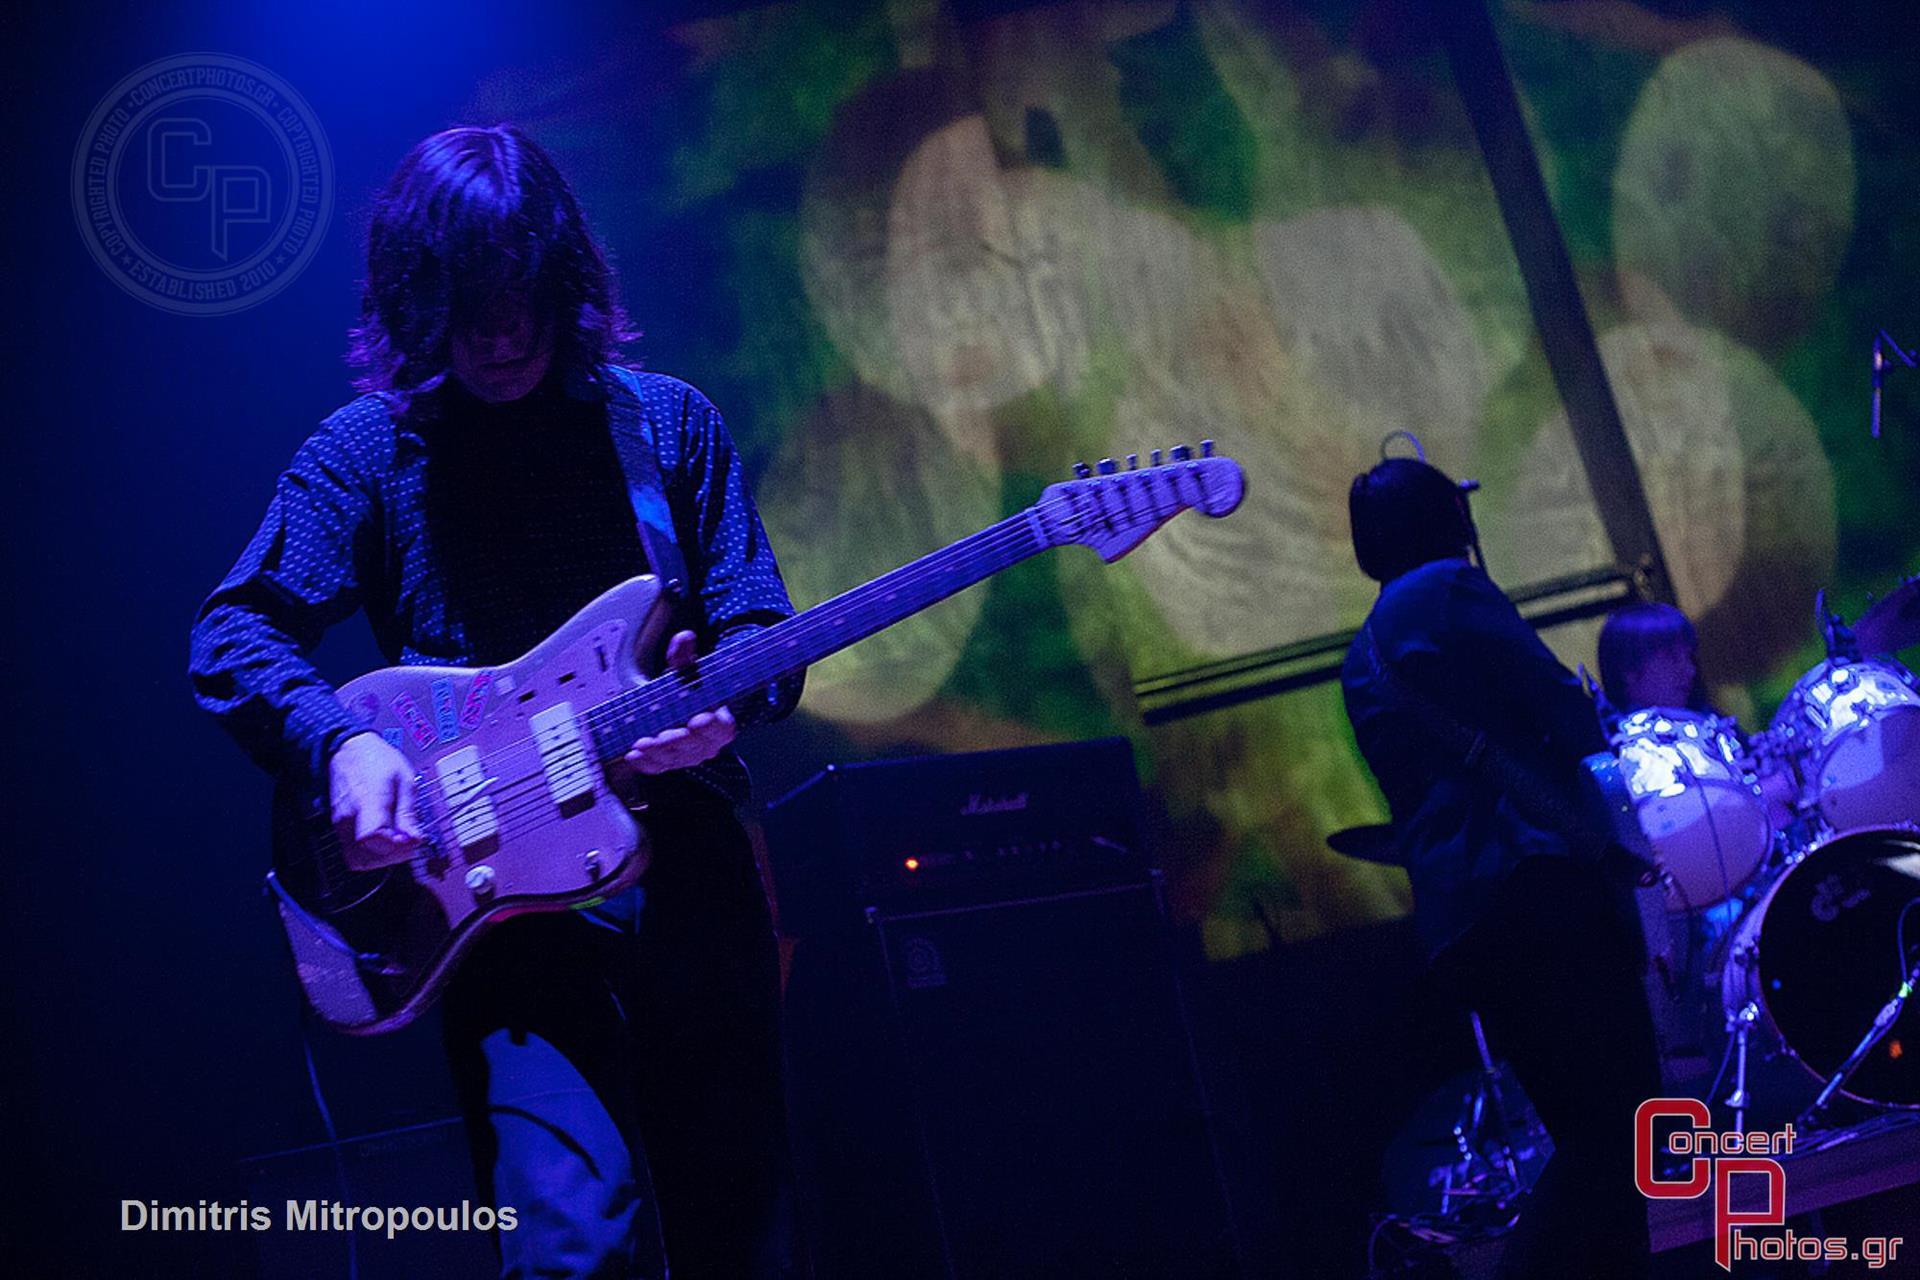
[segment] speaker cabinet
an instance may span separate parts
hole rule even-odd
[[[819,1277],[1213,1276],[1238,1274],[1229,1213],[1157,882],[1138,883],[921,912],[868,912],[857,926],[808,936],[797,943],[789,995],[789,1047],[800,1193]]]

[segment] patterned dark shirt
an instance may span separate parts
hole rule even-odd
[[[396,417],[385,397],[365,395],[333,413],[297,451],[246,551],[202,607],[192,634],[191,675],[196,697],[266,769],[299,769],[319,781],[336,745],[360,728],[305,656],[329,626],[364,608],[388,663],[482,666],[507,662],[534,646],[605,589],[648,570],[615,438],[651,441],[677,541],[690,575],[685,624],[709,647],[722,647],[794,612],[720,414],[698,390],[671,377],[605,366],[596,375],[565,381],[556,373],[527,397],[504,405],[486,405],[449,380]],[[736,802],[746,798],[745,769],[730,751],[692,773]],[[801,684],[795,677],[735,711],[748,724],[778,717],[795,705]],[[640,432],[615,433],[612,422],[640,426]]]
[[[1509,600],[1482,570],[1461,558],[1425,563],[1384,585],[1361,636],[1350,650],[1341,676],[1345,703],[1360,748],[1388,802],[1413,891],[1415,923],[1431,954],[1440,952],[1477,922],[1499,884],[1524,857],[1568,854],[1566,838],[1534,824],[1489,780],[1435,746],[1392,683],[1376,671],[1364,644],[1369,631],[1393,675],[1558,784],[1572,791],[1585,756],[1607,749],[1594,707],[1575,676],[1557,660]]]

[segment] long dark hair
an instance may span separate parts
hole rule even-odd
[[[1628,697],[1628,682],[1652,657],[1674,647],[1684,647],[1695,656],[1695,680],[1688,694],[1687,707],[1700,712],[1713,711],[1697,660],[1698,640],[1694,625],[1683,611],[1672,605],[1655,602],[1637,602],[1617,608],[1608,617],[1598,638],[1597,657],[1604,694],[1621,714],[1637,709]]]
[[[620,346],[639,337],[617,299],[614,272],[604,251],[591,235],[572,190],[547,152],[514,124],[461,128],[435,133],[411,149],[375,202],[367,236],[367,269],[359,321],[351,330],[346,360],[361,371],[354,383],[360,391],[388,394],[402,410],[412,396],[438,387],[449,374],[451,334],[501,291],[525,292],[538,322],[552,326],[554,367],[565,376],[614,360]]]

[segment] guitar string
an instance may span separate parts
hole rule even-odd
[[[1047,545],[1035,537],[1023,511],[907,565],[893,596],[1019,547],[1023,537],[1034,542],[1035,553]],[[626,689],[580,713],[578,720],[599,745],[603,730],[617,723],[639,721],[658,714],[672,701],[687,702],[703,682],[722,683],[737,669],[751,669],[755,662],[768,666],[763,659],[708,662],[696,676],[654,699],[632,699],[643,687]],[[496,790],[495,823],[504,838],[517,819],[548,809],[552,802],[540,796],[546,773],[543,768],[512,779]],[[855,601],[852,608],[839,610],[833,625],[838,629],[872,621],[888,598]],[[532,738],[520,738],[475,760],[475,766],[490,772],[509,753],[538,747]],[[784,622],[791,625],[816,613],[830,613],[835,602],[871,587],[871,582]],[[341,845],[336,831],[311,842],[317,854],[322,855]],[[476,794],[452,801],[443,825],[454,827],[453,812],[480,797]],[[807,627],[792,627],[801,634],[789,637],[790,643],[802,644],[810,637]],[[429,780],[426,774],[417,774],[416,791],[426,789]],[[1072,512],[1063,521],[1067,526],[1077,522],[1081,513]],[[409,861],[417,866],[433,855],[419,855]],[[520,825],[520,834],[544,824]],[[575,749],[587,756],[584,740]],[[776,671],[766,678],[777,679],[784,671]],[[507,803],[520,806],[502,811]]]
[[[907,566],[893,593],[856,605],[835,619],[836,627],[857,623],[864,625],[887,612],[878,606],[890,603],[910,586],[920,586],[934,576],[972,567],[984,555],[998,555],[1034,535],[1026,516],[1046,513],[1048,508],[1077,505],[1071,496],[1037,504]],[[634,696],[651,691],[648,685],[627,689],[582,713],[580,718],[597,739],[603,730],[616,723],[642,721],[659,714],[674,704],[693,702],[703,710],[705,701],[693,698],[703,680],[719,682],[734,669],[750,669],[756,664],[771,668],[747,683],[755,684],[778,679],[794,669],[743,656],[733,661],[709,662],[698,675],[652,699]],[[539,784],[544,781],[544,765],[542,773],[529,773],[493,790],[497,802],[494,816],[495,830],[502,838],[523,837],[531,831],[566,819],[556,813],[552,801],[539,796]],[[1163,515],[1149,498],[1148,517],[1161,523],[1195,504],[1178,497],[1179,477],[1177,473],[1168,480],[1174,491],[1173,509]],[[537,745],[530,739],[518,739],[481,758],[480,763],[496,762],[507,753]],[[481,787],[474,794],[453,802],[441,825],[457,828],[453,813],[478,799]],[[792,630],[806,631],[796,624],[827,612],[833,600],[786,621]],[[316,854],[338,851],[339,835],[331,831],[314,843]],[[1060,518],[1061,525],[1074,535],[1087,512],[1075,510]],[[439,854],[418,855],[388,866],[423,865]],[[1187,468],[1188,474],[1195,474],[1203,498],[1208,486],[1197,468]],[[840,600],[873,587],[871,582],[835,598]],[[969,586],[1018,561],[1011,561],[984,574]],[[1128,502],[1124,515],[1131,521],[1140,517]],[[1037,540],[1033,554],[1054,544]],[[426,775],[416,775],[418,787],[426,786]],[[936,599],[915,608],[915,613],[940,601]],[[874,632],[868,631],[845,643],[850,644]],[[1111,513],[1095,512],[1111,521]],[[798,643],[807,637],[794,637],[790,643]],[[538,821],[543,811],[551,816]],[[678,721],[678,711],[670,719]],[[349,868],[337,867],[344,874]]]
[[[835,629],[854,622],[866,623],[883,614],[884,599],[857,602],[850,611],[843,612],[849,599],[873,587],[871,581],[764,629],[751,644],[710,654],[701,660],[694,676],[663,690],[657,687],[666,682],[659,676],[640,686],[627,688],[583,710],[578,717],[592,733],[623,720],[642,720],[661,713],[670,702],[686,703],[705,685],[721,684],[740,671],[758,665],[765,670],[747,685],[770,682],[797,668],[767,661],[765,654],[747,655],[739,649],[766,650],[765,638],[776,630],[797,645],[804,643],[827,622],[826,614],[835,614]],[[1031,531],[1023,517],[1042,508],[1038,504],[892,572],[905,572],[894,594],[918,586],[986,554],[996,555],[1017,546]],[[520,739],[480,758],[480,765],[491,763],[498,754],[530,739]],[[1081,513],[1072,511],[1060,523],[1069,526],[1080,519]],[[1034,551],[1047,549],[1043,542]]]
[[[927,580],[976,566],[980,560],[1019,546],[1023,536],[1035,542],[1034,552],[1045,548],[1046,544],[1034,538],[1022,512],[909,566],[894,591],[839,612],[833,623],[836,629],[872,622],[881,604],[890,604],[904,591],[924,584]],[[599,744],[605,729],[614,724],[642,721],[676,702],[685,703],[698,693],[702,679],[722,684],[731,667],[751,669],[755,662],[715,663],[700,675],[654,699],[634,699],[628,696],[639,690],[628,689],[582,713],[580,719]],[[492,816],[493,832],[504,838],[529,832],[547,823],[539,820],[529,823],[526,819],[552,810],[552,801],[539,797],[543,771],[513,779],[504,787],[494,789],[495,811]],[[486,784],[465,790],[458,799],[452,799],[444,824],[457,831],[460,824],[455,814],[478,800]],[[495,763],[509,751],[523,751],[534,742],[521,738],[483,757],[480,764]],[[341,842],[336,831],[313,842],[317,856],[336,851]],[[404,863],[417,866],[440,854],[415,855]],[[345,874],[343,858],[332,869]],[[586,756],[585,743],[578,743],[574,749]],[[425,775],[418,775],[416,786],[425,787]],[[789,643],[799,643],[809,637],[791,637]],[[785,672],[774,672],[771,679]],[[546,821],[563,820],[556,816]]]
[[[658,677],[643,685],[623,690],[579,714],[590,730],[597,731],[619,720],[643,720],[661,714],[671,703],[688,704],[702,682],[720,683],[744,669],[762,668],[746,685],[770,682],[798,668],[744,652],[767,649],[764,638],[775,631],[788,636],[793,646],[803,644],[814,630],[856,622],[864,624],[885,615],[886,597],[852,603],[851,610],[834,616],[835,608],[872,589],[878,578],[764,629],[752,644],[719,651],[702,660],[695,676],[662,691]],[[1054,520],[1073,537],[1080,535],[1082,522],[1114,519],[1096,496],[1091,513],[1077,495],[1098,490],[1074,489],[1025,509],[892,572],[901,574],[893,596],[970,564],[984,555],[998,556],[1034,534],[1027,516],[1036,515]],[[1202,500],[1210,489],[1196,460],[1125,474],[1143,477],[1165,472],[1173,501],[1164,515],[1149,493],[1145,517],[1159,524],[1200,503],[1180,496],[1181,476],[1191,476]],[[1124,497],[1122,518],[1138,523],[1143,517]],[[1055,545],[1042,540],[1033,547],[1033,554]]]
[[[1037,537],[1028,516],[1049,518],[1073,538],[1083,532],[1081,525],[1103,519],[1112,524],[1114,515],[1108,510],[1059,510],[1083,505],[1071,494],[1040,502],[893,572],[901,575],[892,593],[855,603],[829,620],[833,605],[868,591],[886,575],[767,628],[761,636],[780,628],[796,632],[870,624],[892,610],[883,608],[908,590],[1018,547],[1024,539],[1034,541],[1032,555],[1056,545]],[[764,655],[737,654],[729,660],[723,650],[703,661],[695,676],[664,691],[655,690],[660,678],[622,691],[582,712],[578,718],[597,739],[603,730],[619,723],[644,723],[676,704],[699,703],[687,717],[708,709],[697,695],[702,683],[722,683],[727,677],[758,666],[766,670],[744,684],[772,683],[796,669],[769,662]],[[564,820],[551,800],[541,797],[539,784],[546,780],[543,772],[524,774],[493,790],[496,829],[501,839],[525,837],[529,832]],[[1174,508],[1163,515],[1149,493],[1146,518],[1161,523],[1198,504],[1179,497],[1180,474],[1192,475],[1203,499],[1208,489],[1203,472],[1192,463],[1179,463],[1168,477]],[[514,740],[477,760],[484,768],[512,752],[538,746],[531,737]],[[479,799],[485,784],[472,795],[453,803],[437,825],[454,828],[453,812]],[[336,831],[310,842],[317,856],[340,849]],[[406,865],[419,867],[440,854],[417,855],[373,871]],[[1129,501],[1120,515],[1127,522],[1139,522],[1142,517]],[[1019,560],[991,570],[966,586],[972,586]],[[884,623],[873,631],[859,632],[849,645],[892,624]],[[809,635],[792,635],[788,644],[803,645]],[[416,785],[424,790],[429,780],[424,773],[416,775]],[[918,606],[905,617],[940,602],[941,597]],[[577,748],[590,759],[585,742]],[[553,816],[537,821],[543,811]]]
[[[901,593],[937,577],[972,568],[983,558],[995,558],[1009,549],[1019,549],[1022,539],[1032,539],[1034,554],[1044,550],[1050,543],[1034,537],[1027,515],[1046,510],[1048,503],[1037,503],[1033,509],[1024,510],[926,557],[902,567],[906,570],[891,593],[864,603],[855,603],[850,610],[841,610],[830,625],[844,633],[849,626],[866,626],[890,610],[883,610],[880,604],[891,604]],[[644,721],[677,704],[693,702],[705,711],[705,699],[694,699],[704,678],[719,684],[736,669],[770,666],[761,658],[746,658],[732,662],[713,662],[696,676],[652,699],[636,699],[635,695],[646,688],[627,689],[583,712],[580,718],[597,740],[612,723]],[[556,821],[565,821],[553,811],[553,802],[540,797],[540,786],[544,773],[529,773],[492,792],[497,803],[493,815],[493,832],[503,839],[519,837]],[[460,823],[455,814],[479,798],[486,785],[467,792],[452,802],[443,823],[457,832]],[[519,739],[483,757],[481,762],[495,762],[512,750],[521,750],[534,744],[528,739]],[[340,845],[338,834],[329,830],[323,838],[313,842],[317,856],[336,851]],[[1175,488],[1175,510],[1162,517],[1156,508],[1151,506],[1147,513],[1163,521],[1185,508],[1177,492],[1179,481],[1176,476],[1168,483]],[[1071,533],[1079,532],[1076,527],[1085,515],[1084,510],[1070,510],[1059,523]],[[437,854],[419,854],[401,864],[423,865]],[[760,679],[776,679],[794,668],[780,668],[748,683],[760,683]],[[1019,560],[1013,560],[977,577],[972,585]],[[1050,507],[1074,506],[1073,499],[1057,500]],[[348,871],[343,858],[334,868],[343,875]],[[802,636],[789,638],[789,645],[797,645],[809,637]],[[808,610],[808,614],[789,620],[789,624],[816,614],[816,610]],[[417,774],[417,788],[426,786],[426,777]],[[871,582],[844,595],[870,590]],[[911,612],[916,612],[938,601],[928,601]],[[1138,518],[1129,502],[1128,518]],[[677,709],[669,720],[678,720],[680,713]],[[575,749],[586,755],[586,747],[581,745]],[[550,816],[540,820],[541,811]],[[822,615],[832,611],[820,608]]]
[[[749,668],[760,659],[727,661],[709,658],[695,677],[652,699],[631,698],[647,686],[625,689],[581,712],[577,719],[598,748],[605,729],[617,723],[641,721],[661,712],[670,701],[687,701],[703,682],[722,683],[738,669]],[[1022,535],[1033,538],[1022,511],[907,565],[894,595],[1019,546]],[[517,818],[546,809],[552,802],[540,796],[546,773],[543,768],[512,779],[496,790],[496,822],[503,833]],[[485,772],[494,772],[505,755],[538,746],[531,738],[519,738],[478,758],[473,764]],[[853,608],[837,611],[836,627],[871,621],[883,599],[855,602]],[[832,605],[872,586],[869,582],[783,623],[793,624],[817,613],[834,613]],[[317,854],[324,855],[341,843],[336,832],[311,842]],[[475,795],[452,801],[444,824],[453,826],[452,813],[479,797]],[[789,637],[791,643],[802,644],[811,637],[807,627],[794,627],[800,634]],[[416,792],[426,789],[430,781],[425,773],[415,775]],[[1070,527],[1078,521],[1080,513],[1071,511],[1062,522]],[[584,740],[576,749],[587,755]],[[521,806],[501,812],[508,803]],[[768,679],[776,679],[785,672],[774,672]],[[417,864],[432,854],[412,860]]]
[[[1034,535],[1028,515],[1046,516],[1049,504],[1056,508],[1078,506],[1073,495],[1098,489],[1072,490],[1054,499],[1045,499],[979,532],[893,572],[903,573],[895,593],[961,566],[980,553],[1000,554]],[[728,661],[724,649],[692,679],[650,699],[658,680],[624,691],[583,713],[596,728],[613,718],[639,719],[658,714],[671,702],[687,703],[693,685],[701,679],[719,680],[735,668],[752,667],[756,662],[767,669],[749,684],[777,679],[792,670],[743,653]],[[1160,523],[1199,503],[1181,498],[1179,491],[1181,475],[1193,476],[1201,499],[1209,493],[1204,474],[1196,462],[1181,462],[1166,468],[1174,506],[1163,516],[1149,492],[1145,517]],[[761,635],[784,629],[795,632],[825,625],[831,605],[869,590],[875,583],[867,583],[769,628]],[[1092,511],[1072,510],[1059,520],[1075,537],[1083,531],[1073,525],[1089,516],[1113,524],[1113,515],[1104,509]],[[885,612],[876,606],[887,602],[884,598],[857,607],[844,619],[867,621]],[[1123,497],[1122,519],[1138,523],[1143,517]],[[1145,471],[1121,474],[1149,477],[1161,469],[1151,468]],[[1041,539],[1034,548],[1033,554],[1055,545]],[[631,712],[612,704],[630,702]],[[950,567],[944,562],[949,559],[961,562]],[[1093,505],[1101,507],[1097,495]]]

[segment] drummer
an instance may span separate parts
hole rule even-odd
[[[1616,718],[1650,707],[1683,710],[1721,718],[1745,748],[1752,745],[1733,717],[1725,715],[1710,703],[1698,656],[1698,638],[1694,625],[1682,610],[1666,603],[1642,602],[1624,606],[1609,615],[1598,640],[1598,662],[1604,696]],[[1765,761],[1754,763],[1769,822],[1775,831],[1784,830],[1793,817],[1794,784],[1789,774]]]
[[[1707,714],[1719,714],[1709,704],[1699,667],[1697,631],[1684,612],[1669,604],[1648,602],[1626,605],[1609,615],[1598,640],[1598,658],[1603,690],[1616,714],[1623,715],[1650,707],[1679,708]]]

